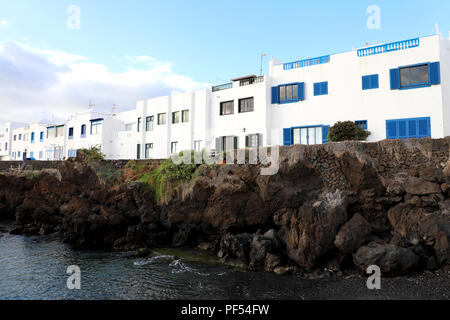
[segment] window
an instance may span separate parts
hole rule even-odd
[[[180,112],[178,111],[174,112],[172,112],[172,124],[175,124],[180,122]]]
[[[33,131],[31,134],[31,143],[34,143],[35,139],[35,134]]]
[[[150,144],[145,144],[145,158],[148,159],[150,158],[150,154],[153,148],[153,143],[148,143]]]
[[[5,151],[8,151],[8,143],[5,143]]]
[[[171,145],[171,154],[173,154],[177,153],[177,150],[178,142],[172,142]]]
[[[126,124],[125,127],[125,131],[130,132],[131,132],[133,127],[133,123],[128,123],[130,124]]]
[[[239,102],[239,113],[251,112],[254,111],[254,98],[252,97],[253,98],[240,99]]]
[[[17,135],[14,135],[13,138],[14,141],[16,141]]]
[[[137,125],[137,132],[141,132],[142,118],[140,118],[142,117],[138,118]]]
[[[146,119],[146,131],[153,131],[154,127],[154,116],[148,116]]]
[[[72,140],[74,135],[74,128],[72,127],[73,128],[69,128],[68,137],[69,140]]]
[[[379,87],[379,78],[378,74],[376,74],[374,75],[363,76],[362,79],[362,88],[363,90],[378,89]]]
[[[19,134],[18,136],[18,140],[21,141],[22,139],[22,134]]]
[[[420,138],[431,137],[431,117],[426,117],[424,118],[412,118],[408,119],[388,120],[386,122],[386,133],[387,139],[399,139]]]
[[[34,160],[34,152],[30,152],[30,159]]]
[[[95,135],[103,133],[102,132],[102,130],[103,120],[94,120],[96,121],[91,121],[91,135]]]
[[[81,127],[81,138],[86,138],[86,125],[83,124]]]
[[[201,141],[197,140],[199,141],[194,141],[194,151],[199,152],[201,151],[201,145],[202,141]]]
[[[261,146],[261,138],[259,134],[252,134],[246,136],[246,147],[249,148],[256,148],[260,146]]]
[[[39,158],[40,160],[43,159],[43,151],[40,151],[39,154]]]
[[[137,144],[137,158],[138,160],[141,159],[141,144]]]
[[[21,156],[21,152],[19,151],[18,151],[18,156],[19,160]]]
[[[239,137],[235,136],[224,136],[216,138],[216,152],[229,151],[234,150],[239,148]]]
[[[415,87],[428,84],[430,80],[429,65],[425,64],[426,65],[422,65],[410,67],[400,68],[400,87],[403,88],[411,87]]]
[[[24,138],[23,136],[25,142],[28,141],[28,134],[24,134]]]
[[[226,102],[221,102],[220,105],[220,115],[229,115],[234,114],[234,101],[228,101]]]
[[[288,85],[283,85],[279,87],[279,101],[280,103],[287,102],[295,101],[299,101],[299,84],[290,84]]]
[[[319,83],[315,83],[314,86],[314,96],[327,95],[328,95],[328,82],[321,82]]]
[[[356,123],[355,124],[359,126],[361,128],[365,130],[369,129],[368,128],[368,121],[366,120],[359,120],[354,122]]]
[[[43,142],[44,140],[44,133],[42,130],[40,133],[40,142]]]
[[[159,114],[158,115],[158,120],[157,118],[158,124],[159,125],[165,125],[166,123],[166,113],[161,113]]]
[[[189,110],[183,110],[182,113],[182,122],[184,123],[189,122]]]

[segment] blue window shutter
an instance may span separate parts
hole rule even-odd
[[[323,139],[322,143],[327,143],[330,141],[327,139],[328,135],[330,126],[323,126],[322,129],[322,141]]]
[[[290,128],[287,128],[283,129],[283,142],[284,146],[288,146],[292,145],[292,129]]]
[[[322,87],[321,94],[324,95],[328,95],[328,82],[324,82],[323,84],[322,82]]]
[[[298,98],[300,101],[304,101],[305,99],[305,83],[303,82],[304,83],[299,83],[298,86]]]
[[[314,96],[316,96],[320,95],[320,90],[321,88],[320,83],[315,83],[314,86]]]
[[[390,72],[390,78],[391,90],[401,89],[400,88],[400,71],[397,67],[396,69],[391,69]]]
[[[272,87],[272,104],[278,104],[279,102],[279,88],[277,87]]]
[[[408,120],[408,136],[409,138],[413,138],[417,137],[418,133],[417,135],[418,130],[417,128],[418,122],[415,120]]]
[[[407,120],[399,120],[398,123],[398,135],[400,139],[406,139],[408,138],[407,129]]]
[[[363,76],[362,79],[362,90],[368,90],[370,86],[370,80],[369,76]]]
[[[428,118],[426,119],[421,119],[417,120],[418,122],[418,126],[419,130],[418,134],[420,138],[426,137],[430,137],[431,136],[430,119]]]
[[[371,88],[374,89],[378,89],[379,87],[379,76],[377,73],[376,75],[372,75],[371,78]]]
[[[396,139],[398,138],[397,133],[397,122],[399,121],[391,120],[387,120],[386,123],[386,131],[387,131],[386,135],[387,139]]]
[[[437,85],[441,83],[440,70],[440,62],[430,63],[430,83],[433,85]]]

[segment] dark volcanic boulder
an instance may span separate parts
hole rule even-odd
[[[247,264],[249,260],[250,246],[252,239],[252,235],[248,233],[244,233],[236,235],[228,234],[222,237],[220,244],[220,248],[218,254],[219,258],[233,257],[238,259]]]
[[[373,242],[366,246],[360,248],[354,256],[354,263],[365,273],[368,267],[372,265],[376,265],[381,269],[383,276],[388,276],[388,277],[404,275],[416,268],[420,259],[412,250],[400,247],[390,244],[381,244]]]
[[[314,267],[319,259],[326,255],[329,251],[333,249],[333,243],[339,229],[347,220],[347,207],[346,198],[339,192],[331,194],[324,194],[319,200],[309,201],[302,206],[298,212],[281,219],[289,222],[281,227],[280,236],[286,246],[288,257],[302,267],[310,269]]]
[[[405,184],[405,191],[410,194],[415,195],[422,195],[439,194],[441,193],[441,189],[440,185],[426,180],[424,179],[410,176],[406,179]]]
[[[450,203],[446,201],[440,203],[441,211],[430,212],[423,208],[417,208],[416,206],[408,204],[401,204],[389,210],[388,215],[391,225],[398,234],[404,238],[406,242],[415,245],[422,243],[429,246],[434,247],[439,264],[444,264],[450,262],[450,215],[446,212],[449,208],[446,208]]]
[[[368,222],[361,215],[357,213],[344,225],[342,227],[336,237],[334,244],[341,252],[346,254],[353,253],[363,245],[365,244],[372,232],[372,228]]]

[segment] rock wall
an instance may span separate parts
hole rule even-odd
[[[236,263],[249,269],[272,271],[279,273],[324,270],[335,272],[359,269],[363,271],[370,265],[378,265],[385,276],[397,276],[418,270],[448,268],[450,260],[450,174],[449,155],[450,139],[385,141],[375,143],[344,142],[315,146],[281,147],[279,172],[273,176],[262,176],[258,165],[242,165],[202,166],[198,177],[175,188],[168,204],[156,202],[151,190],[141,183],[124,179],[108,180],[111,174],[100,174],[107,164],[109,171],[124,167],[125,163],[91,162],[82,160],[62,162],[57,170],[42,170],[38,177],[27,177],[15,175],[0,175],[0,217],[15,217],[17,226],[11,232],[25,234],[41,234],[58,233],[68,243],[85,247],[102,247],[117,250],[132,250],[155,246],[195,246],[216,252],[226,263]],[[156,167],[159,163],[151,162],[146,165]]]

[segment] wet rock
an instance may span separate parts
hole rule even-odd
[[[224,258],[228,256],[235,257],[243,262],[247,263],[249,261],[250,245],[252,239],[252,235],[248,233],[244,233],[236,235],[228,234],[222,237],[218,254],[218,258]]]
[[[145,257],[151,254],[152,253],[150,249],[146,248],[141,248],[136,250],[135,257],[142,258],[140,257]]]
[[[282,263],[281,259],[279,255],[268,253],[265,258],[264,270],[267,272],[271,272]]]
[[[366,272],[367,268],[372,265],[380,266],[383,276],[391,277],[404,275],[415,269],[418,265],[420,259],[412,250],[400,247],[390,244],[381,244],[373,242],[366,246],[360,248],[354,256],[354,263],[364,272]]]
[[[277,267],[274,269],[274,273],[280,276],[289,275],[287,274],[292,274],[294,271],[294,267],[284,267],[280,266],[282,267]]]
[[[343,225],[336,237],[334,244],[341,252],[346,254],[355,252],[358,249],[365,244],[372,232],[372,228],[368,222],[359,214],[357,212],[347,223]]]

